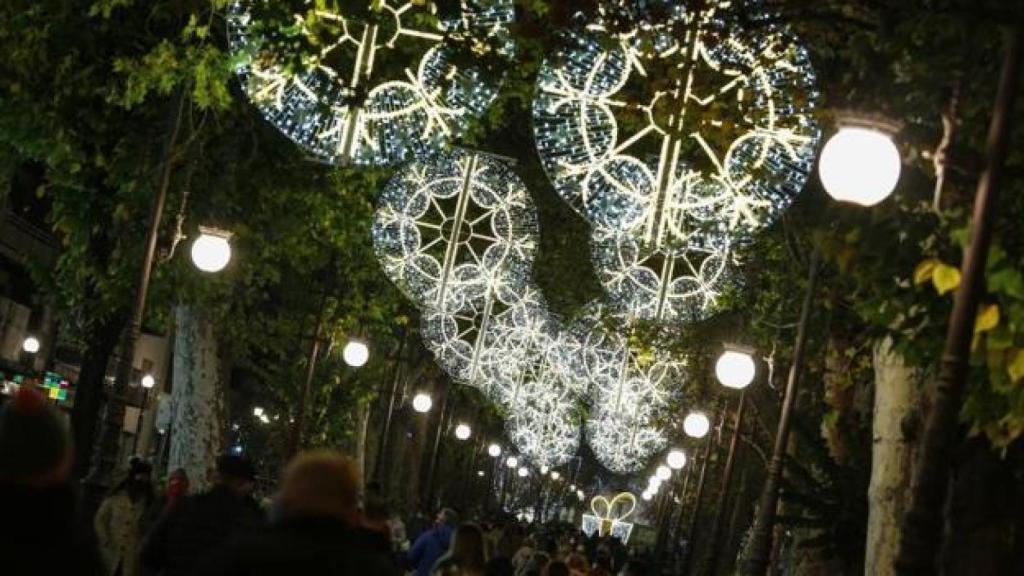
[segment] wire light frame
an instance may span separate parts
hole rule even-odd
[[[237,0],[231,5],[228,22],[230,48],[241,60],[236,70],[247,95],[269,122],[312,155],[323,162],[365,165],[394,165],[436,150],[466,129],[473,118],[479,116],[495,98],[497,87],[479,67],[463,66],[461,55],[510,57],[513,49],[509,27],[514,19],[513,0],[466,0],[461,2],[459,14],[440,18],[435,2],[407,0],[346,0],[337,2],[303,1],[303,10],[293,15],[294,24],[283,30],[265,30],[259,15],[278,9],[265,0]],[[311,45],[310,54],[297,57],[276,48],[282,45]],[[284,34],[283,42],[267,40]]]
[[[586,439],[598,460],[608,469],[617,473],[633,472],[643,467],[649,458],[665,447],[667,441],[658,423],[684,377],[684,364],[663,351],[655,349],[643,350],[635,348],[630,344],[630,323],[607,313],[599,304],[590,304],[573,324],[573,331],[581,342],[583,370],[589,386],[590,417],[586,424]]]
[[[594,260],[601,282],[623,312],[654,320],[685,321],[710,313],[730,269],[733,246],[772,221],[804,186],[812,167],[820,131],[812,113],[818,98],[816,78],[805,50],[780,29],[765,25],[753,34],[736,25],[730,2],[713,2],[701,11],[690,11],[680,4],[669,5],[659,18],[628,32],[612,33],[600,19],[566,36],[566,47],[546,61],[539,72],[533,111],[535,136],[541,160],[558,194],[589,220],[594,228]],[[607,9],[622,12],[622,5]]]
[[[375,252],[386,274],[417,306],[451,314],[476,306],[487,308],[488,303],[514,304],[526,293],[537,236],[537,220],[532,200],[522,182],[502,159],[475,152],[454,150],[409,163],[389,181],[380,197],[372,229]]]

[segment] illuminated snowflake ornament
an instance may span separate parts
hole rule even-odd
[[[487,302],[515,303],[526,293],[537,236],[536,214],[527,190],[505,161],[480,153],[456,150],[409,163],[390,180],[380,197],[372,231],[376,254],[386,274],[419,307],[454,314],[474,306],[485,308]]]
[[[507,324],[511,317],[537,314],[544,309],[545,305],[539,291],[528,285],[523,293],[511,294],[505,290],[506,300],[499,293],[490,292],[482,302],[471,302],[461,309],[450,309],[432,308],[424,310],[421,321],[421,336],[425,345],[434,355],[438,363],[456,382],[485,390],[493,389],[486,381],[485,376],[508,371],[500,366],[509,363],[509,357],[494,348],[495,341],[501,337],[501,327]]]
[[[657,422],[667,407],[672,393],[681,387],[684,365],[662,350],[637,350],[630,346],[629,325],[622,325],[622,318],[608,317],[599,305],[591,304],[573,325],[573,331],[581,342],[583,367],[590,389],[591,416],[586,425],[587,440],[599,461],[608,469],[617,473],[631,472],[643,467],[651,457],[665,446],[666,440]]]
[[[331,163],[393,165],[438,149],[466,129],[470,120],[482,113],[495,97],[497,87],[484,81],[481,69],[457,64],[460,54],[509,56],[513,51],[508,28],[514,17],[513,0],[463,0],[458,13],[439,17],[436,3],[407,0],[348,0],[328,3],[302,0],[291,25],[284,30],[267,30],[261,17],[281,8],[263,0],[238,0],[232,4],[228,23],[230,48],[242,58],[237,71],[247,94],[268,121],[318,159]],[[289,60],[283,51],[274,48],[281,45],[311,45],[310,55]],[[284,35],[277,43],[266,38]]]
[[[594,259],[599,278],[622,312],[647,320],[690,321],[712,311],[723,282],[730,277],[733,247],[773,220],[801,190],[812,168],[819,130],[812,114],[818,97],[814,74],[805,51],[779,30],[766,26],[751,34],[734,24],[729,2],[714,2],[701,11],[688,11],[684,4],[626,2],[606,9],[601,18],[611,21],[634,8],[629,17],[650,16],[641,6],[659,5],[658,18],[627,32],[611,32],[601,20],[567,37],[567,48],[545,63],[539,73],[533,111],[536,143],[544,166],[559,195],[589,220],[594,228]]]
[[[578,450],[580,441],[580,427],[575,414],[577,403],[571,399],[548,396],[537,396],[521,405],[518,411],[509,414],[506,427],[508,436],[521,455],[530,461],[534,466],[552,468],[562,465],[571,460]]]

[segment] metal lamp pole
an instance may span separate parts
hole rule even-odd
[[[803,369],[808,325],[819,272],[819,258],[817,248],[812,253],[806,294],[802,306],[792,362],[788,376],[773,452],[752,529],[748,557],[741,567],[740,573],[745,576],[759,576],[765,574],[768,568],[772,546],[772,538],[785,455],[788,442],[794,405]]]
[[[938,572],[936,564],[942,544],[944,505],[948,488],[950,454],[957,437],[957,418],[960,411],[967,374],[971,343],[979,297],[984,289],[984,272],[992,235],[994,214],[998,198],[998,185],[1002,175],[1007,154],[1013,106],[1017,98],[1021,63],[1021,32],[1014,28],[1010,33],[988,135],[986,167],[978,183],[972,222],[970,243],[965,251],[961,272],[962,281],[956,291],[938,376],[938,384],[932,408],[928,418],[912,491],[911,505],[904,518],[899,550],[895,563],[895,573],[904,576],[934,574]]]
[[[726,506],[728,493],[730,486],[744,415],[746,389],[740,393],[736,410],[734,426],[728,454],[722,478],[721,487],[718,498],[717,506],[711,532],[712,536],[711,545],[709,549],[709,556],[706,570],[707,574],[712,575],[716,574],[720,543],[722,536],[724,510]]]

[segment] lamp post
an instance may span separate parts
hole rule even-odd
[[[742,426],[744,413],[746,388],[752,380],[753,376],[751,371],[750,377],[742,387],[736,409],[733,430],[726,462],[722,475],[721,486],[718,497],[717,505],[711,531],[712,539],[708,551],[708,559],[706,570],[708,574],[716,574],[720,543],[722,538],[723,520],[733,470]],[[733,384],[742,383],[737,380]]]
[[[807,289],[802,306],[792,361],[788,375],[772,456],[768,467],[766,479],[760,496],[758,509],[752,526],[747,557],[739,572],[745,576],[757,576],[765,574],[769,563],[783,464],[788,441],[794,405],[803,370],[808,325],[819,272],[818,253],[816,249],[812,253],[807,283]]]
[[[381,482],[382,465],[390,442],[390,432],[398,386],[401,378],[402,356],[405,347],[407,336],[407,331],[404,326],[399,328],[401,333],[398,348],[394,359],[395,364],[392,375],[392,380],[387,409],[384,420],[374,466],[373,477],[376,481]]]
[[[708,463],[710,459],[714,441],[714,435],[705,433],[705,449],[703,454],[696,492],[694,504],[687,537],[687,545],[683,555],[682,566],[683,574],[688,576],[697,530],[697,524],[700,513]],[[719,419],[719,427],[724,419],[723,413]]]
[[[972,222],[970,242],[966,249],[961,269],[962,280],[956,291],[939,370],[935,397],[927,420],[911,494],[911,505],[903,520],[902,536],[895,564],[895,573],[904,576],[937,573],[936,561],[942,542],[943,515],[948,483],[952,447],[957,437],[957,419],[960,412],[967,375],[971,343],[979,298],[984,288],[984,272],[993,229],[993,218],[998,198],[998,188],[1006,159],[1013,108],[1018,90],[1021,62],[1021,32],[1015,28],[1010,31],[986,146],[986,167],[978,182]]]

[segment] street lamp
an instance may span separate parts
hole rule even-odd
[[[648,491],[644,491],[642,494],[642,499],[645,501],[650,501],[653,497],[652,493]]]
[[[710,421],[704,413],[700,412],[690,412],[685,418],[683,424],[684,432],[690,437],[698,439],[702,438],[710,431]]]
[[[851,119],[842,120],[838,132],[830,138],[823,148],[819,164],[819,174],[823,186],[828,194],[836,200],[866,206],[872,206],[886,199],[893,191],[900,177],[901,167],[900,153],[892,139],[893,127]]]
[[[484,477],[485,475],[484,471],[482,470],[478,470],[477,472],[477,476],[480,477]]]
[[[141,379],[141,383],[142,387],[146,389],[152,389],[155,385],[155,378],[150,374],[145,374]]]
[[[261,407],[257,406],[253,408],[253,415],[258,418],[264,415],[264,409]]]
[[[368,361],[369,355],[368,346],[363,342],[357,339],[353,339],[348,341],[343,349],[343,359],[346,364],[351,367],[356,368],[362,367]]]
[[[551,479],[555,481],[559,480],[560,476],[559,472],[557,471],[551,471],[550,475]]]
[[[517,467],[518,465],[518,461],[517,457],[513,456],[509,456],[506,460],[506,466],[511,469]]]
[[[548,470],[548,468],[546,465],[542,465],[540,468],[540,472],[542,476],[543,475],[547,474]]]
[[[716,376],[721,384],[727,388],[738,389],[746,388],[753,380],[756,371],[756,367],[752,356],[748,353],[736,350],[727,350],[719,357],[715,367]]]
[[[231,259],[230,232],[200,226],[200,235],[193,243],[191,249],[191,257],[194,264],[201,272],[215,273],[224,269]]]
[[[422,392],[415,394],[412,403],[413,409],[417,412],[422,413],[426,413],[430,411],[432,407],[432,400],[429,394]]]
[[[502,451],[501,446],[495,443],[493,443],[488,446],[488,453],[491,457],[496,458],[500,456]]]
[[[524,478],[529,475],[528,469],[525,467],[519,467],[519,468],[517,473],[519,477]]]
[[[672,449],[667,456],[666,461],[669,467],[675,470],[682,469],[686,464],[687,458],[684,452],[678,449]]]
[[[471,435],[471,427],[465,423],[461,423],[456,426],[455,431],[455,435],[457,439],[462,440],[467,440]]]
[[[583,501],[585,496],[583,491],[581,490],[577,490],[577,494],[578,498],[581,502]]]
[[[666,481],[670,479],[672,474],[672,470],[666,465],[660,465],[656,470],[656,477],[662,481]]]
[[[34,336],[28,336],[23,340],[22,347],[23,351],[29,354],[33,354],[37,353],[40,349],[41,345],[40,341]]]

